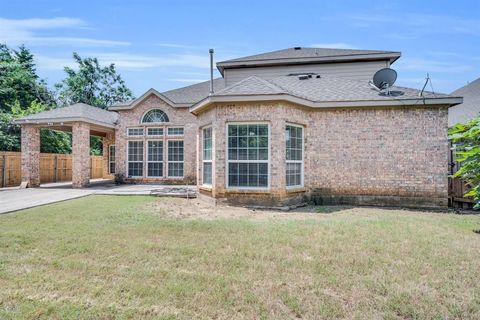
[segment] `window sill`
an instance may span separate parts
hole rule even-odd
[[[271,193],[270,189],[250,189],[244,188],[246,189],[240,188],[229,188],[225,190],[225,194],[269,194]]]
[[[306,192],[307,190],[307,188],[299,186],[293,186],[291,187],[287,187],[286,190],[287,193],[297,193]]]
[[[208,191],[212,191],[212,186],[210,185],[201,185],[203,186],[199,186],[200,191],[201,190]]]

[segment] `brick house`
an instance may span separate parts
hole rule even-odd
[[[392,64],[400,57],[400,53],[386,51],[303,48],[296,47],[217,63],[221,78],[165,92],[151,89],[135,100],[110,107],[108,111],[81,104],[33,115],[17,120],[22,126],[22,179],[35,187],[39,182],[38,156],[39,152],[38,127],[71,131],[73,135],[73,186],[82,188],[88,184],[88,136],[92,134],[104,137],[105,176],[116,174],[129,182],[196,184],[200,194],[221,201],[262,206],[283,206],[314,200],[320,203],[343,203],[418,206],[445,206],[447,202],[448,151],[447,128],[448,107],[461,103],[462,98],[401,87],[391,87],[389,95],[374,89],[369,82],[375,72]]]

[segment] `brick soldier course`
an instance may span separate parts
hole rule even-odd
[[[200,196],[235,204],[276,207],[295,205],[310,201],[327,204],[340,203],[429,207],[447,205],[448,144],[447,135],[448,107],[462,102],[461,98],[393,86],[388,94],[374,89],[367,83],[375,70],[365,68],[378,62],[378,69],[388,66],[400,57],[400,53],[379,51],[291,48],[261,55],[221,62],[217,65],[222,75],[230,79],[219,78],[213,81],[214,93],[210,94],[210,82],[206,82],[165,92],[150,90],[135,100],[112,106],[108,111],[84,105],[61,112],[35,115],[18,120],[22,127],[22,177],[33,187],[39,184],[38,158],[39,150],[38,126],[54,123],[56,127],[69,127],[73,135],[73,187],[87,186],[89,174],[88,151],[90,134],[100,134],[103,138],[104,176],[108,176],[108,151],[110,145],[115,145],[115,175],[128,183],[197,184]],[[268,185],[228,187],[229,175],[227,168],[230,142],[227,131],[228,124],[244,124],[263,123],[268,125]],[[301,128],[303,136],[301,167],[301,183],[287,186],[287,125]],[[211,128],[211,164],[212,172],[211,183],[204,182],[204,128]],[[336,68],[327,68],[329,64],[337,65],[339,61],[352,63],[352,73],[332,74]],[[147,123],[144,116],[153,110],[164,116]],[[181,176],[170,176],[169,166],[183,169]],[[183,150],[178,144],[169,148],[169,141],[183,141]],[[251,179],[248,172],[234,172],[244,179]],[[181,128],[183,133],[169,134],[169,128]],[[149,135],[149,128],[161,133],[155,136]],[[142,141],[144,145],[133,143],[129,151],[129,141]],[[161,176],[154,176],[152,167],[161,172]],[[161,142],[149,146],[148,141]],[[231,83],[236,76],[240,80]],[[304,72],[310,68],[315,72]]]

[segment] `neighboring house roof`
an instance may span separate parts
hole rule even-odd
[[[176,89],[167,91],[161,93],[154,89],[150,89],[140,97],[134,100],[116,104],[110,107],[109,110],[125,110],[133,108],[151,94],[155,95],[173,107],[188,107],[208,96],[210,92],[210,81],[206,81],[200,83]],[[221,90],[226,86],[223,78],[217,78],[213,80],[214,86],[214,91]]]
[[[58,108],[34,114],[31,114],[13,121],[18,124],[27,123],[39,124],[52,123],[57,123],[79,121],[85,122],[106,127],[114,128],[118,119],[118,113],[109,111],[83,103],[77,103],[70,106]]]
[[[376,90],[365,81],[328,76],[319,76],[313,75],[304,81],[297,76],[282,76],[270,79],[263,79],[256,76],[249,77],[222,90],[192,106],[191,111],[196,114],[215,102],[232,102],[270,100],[285,100],[311,107],[362,107],[405,105],[439,104],[454,105],[462,102],[461,98],[443,94],[438,94],[426,91],[420,97],[420,90],[395,86],[390,89],[391,95],[386,95]]]
[[[245,57],[218,62],[217,67],[223,76],[224,68],[233,68],[264,65],[304,64],[309,63],[317,63],[355,61],[378,60],[389,60],[391,64],[400,57],[402,53],[391,51],[369,50],[340,49],[322,48],[313,48],[295,47]]]
[[[480,77],[467,85],[456,90],[451,94],[457,96],[463,96],[463,103],[449,109],[449,117],[448,122],[449,128],[459,122],[465,122],[476,117],[480,115]]]

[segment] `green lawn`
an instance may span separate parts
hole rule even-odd
[[[480,216],[447,214],[363,208],[352,210],[320,210],[301,219],[273,217],[261,219],[249,217],[204,219],[179,219],[163,212],[160,205],[168,199],[149,197],[92,196],[0,216],[0,319],[52,319],[77,318],[234,319],[346,318],[365,319],[480,319],[480,234],[473,231],[480,228]]]

